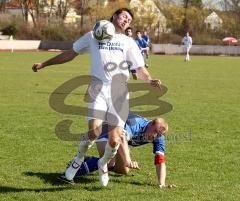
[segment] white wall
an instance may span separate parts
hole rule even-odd
[[[7,50],[12,49],[13,46],[13,49],[18,50],[34,50],[38,49],[39,46],[41,41],[39,40],[11,40],[13,41],[9,40],[0,40],[0,50]]]
[[[190,51],[190,54],[205,55],[240,55],[240,46],[220,46],[202,45],[193,45],[193,46]],[[152,52],[156,54],[165,54],[170,55],[179,54],[183,54],[184,52],[183,46],[182,45],[164,44],[152,44]]]

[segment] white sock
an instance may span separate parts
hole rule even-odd
[[[77,163],[81,164],[84,160],[84,156],[85,156],[87,151],[91,148],[95,141],[96,140],[91,141],[89,140],[85,141],[81,141],[79,145],[78,150],[77,156],[75,160]]]
[[[119,143],[116,147],[112,148],[109,144],[109,142],[108,142],[105,147],[105,151],[103,156],[99,161],[99,165],[102,166],[106,165],[116,154],[119,147]]]

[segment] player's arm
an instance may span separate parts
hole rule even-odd
[[[127,60],[131,62],[129,63],[133,63],[132,64],[130,68],[130,70],[132,70],[136,69],[137,74],[139,78],[156,87],[159,87],[159,89],[161,85],[161,81],[160,80],[152,79],[152,78],[146,68],[142,67],[144,66],[144,60],[142,56],[141,52],[138,47],[136,43],[132,40],[129,40],[130,45],[129,49],[127,53]]]
[[[79,54],[77,53],[72,49],[69,50],[65,51],[62,53],[46,61],[41,63],[37,63],[33,64],[32,69],[35,73],[36,72],[41,69],[43,68],[51,65],[62,64],[72,60]]]
[[[89,48],[90,42],[92,38],[92,34],[90,31],[73,43],[73,48],[62,53],[42,63],[36,63],[32,66],[32,70],[35,72],[47,66],[58,64],[62,64],[72,60],[79,54],[81,53],[81,54],[89,51]]]
[[[182,40],[182,44],[185,45],[185,37],[183,37]]]
[[[132,161],[130,155],[129,149],[128,147],[128,143],[125,136],[122,138],[122,142],[120,144],[118,151],[119,155],[120,155],[124,162],[125,167],[131,168],[134,169],[139,169],[138,163],[136,161]]]
[[[158,181],[158,184],[160,188],[164,188],[166,186],[165,182],[166,178],[166,172],[165,155],[164,157],[165,149],[165,138],[162,134],[162,136],[153,141],[153,153],[155,153],[154,162],[156,168],[156,172]]]
[[[160,154],[156,154],[155,157],[155,161],[156,171],[158,182],[160,188],[164,188],[166,186],[165,182],[166,178],[166,166],[165,162],[164,155]]]
[[[152,78],[149,73],[147,69],[143,67],[139,68],[137,68],[136,71],[139,78],[145,81],[155,87],[157,87],[161,88],[161,81],[156,79],[152,79]]]
[[[162,136],[161,137],[154,141],[153,144],[153,151],[155,154],[154,163],[156,168],[156,172],[158,181],[158,184],[161,189],[164,188],[172,188],[177,186],[173,184],[166,184],[165,180],[166,180],[167,171],[166,171],[165,154],[164,156],[165,150],[165,138],[166,137]]]

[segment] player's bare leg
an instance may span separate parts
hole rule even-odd
[[[186,61],[190,61],[190,55],[189,54],[190,48],[187,48],[186,55]]]

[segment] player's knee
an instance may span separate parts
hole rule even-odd
[[[100,128],[96,128],[96,129],[89,130],[88,135],[90,140],[95,140],[101,133],[101,129]]]
[[[116,138],[110,138],[109,140],[109,144],[112,148],[117,147],[120,143],[118,139]]]
[[[93,122],[92,122],[90,123],[89,124],[89,128],[88,135],[90,139],[90,140],[94,140],[95,139],[101,134],[102,130],[102,126],[100,124],[100,126],[97,124]]]

